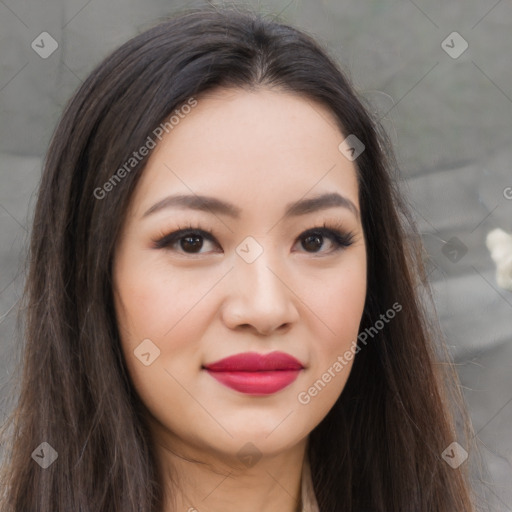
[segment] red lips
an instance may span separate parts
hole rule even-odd
[[[257,395],[266,395],[274,393],[289,385],[297,378],[299,373],[304,367],[300,361],[286,353],[276,351],[266,354],[251,352],[234,355],[207,365],[204,367],[213,378],[225,385],[242,393]]]

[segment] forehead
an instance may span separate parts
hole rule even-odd
[[[138,211],[169,193],[192,193],[223,197],[243,208],[266,206],[296,200],[308,194],[337,191],[348,197],[358,206],[357,178],[355,165],[343,156],[337,147],[345,137],[341,132],[332,113],[324,106],[308,98],[279,90],[260,89],[255,91],[236,89],[221,89],[198,97],[196,106],[180,116],[179,121],[163,136],[151,154],[136,191],[134,202]]]

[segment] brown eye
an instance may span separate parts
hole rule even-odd
[[[320,235],[314,234],[316,235],[311,235],[307,237],[304,239],[302,244],[304,248],[308,250],[315,251],[321,247],[323,243],[323,239],[322,235]]]
[[[200,229],[189,229],[181,229],[166,235],[153,243],[153,247],[159,249],[166,249],[187,254],[200,254],[208,251],[202,251],[206,241],[216,245],[218,245],[210,234]]]
[[[335,252],[351,245],[354,237],[353,233],[349,233],[334,229],[325,226],[310,229],[300,237],[302,247],[308,252],[316,253],[321,252]],[[332,248],[331,251],[321,251],[326,238],[330,240]]]
[[[186,252],[190,252],[195,253],[200,251],[203,245],[203,237],[200,235],[189,235],[180,239],[179,240],[179,244],[182,249]]]

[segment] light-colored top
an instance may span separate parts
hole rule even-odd
[[[320,512],[318,504],[315,496],[312,479],[309,461],[306,454],[303,465],[301,484],[301,491],[302,507],[297,510],[300,512]]]

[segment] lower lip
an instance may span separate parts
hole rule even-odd
[[[249,372],[236,371],[222,372],[215,372],[207,370],[210,375],[218,381],[228,387],[240,392],[253,395],[267,395],[272,394],[284,388],[293,382],[298,377],[300,370],[265,371]]]

